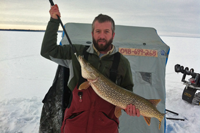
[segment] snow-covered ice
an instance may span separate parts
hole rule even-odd
[[[200,131],[200,126],[199,128],[200,122],[200,106],[191,105],[186,102],[182,100],[182,96],[183,90],[185,86],[181,81],[183,74],[179,73],[175,73],[174,68],[175,65],[178,64],[182,65],[185,67],[194,68],[194,72],[200,73],[200,51],[199,53],[200,45],[200,38],[194,38],[174,37],[161,37],[165,43],[169,45],[170,47],[170,53],[168,63],[166,69],[166,108],[175,112],[179,113],[179,116],[173,115],[169,113],[168,112],[167,117],[183,118],[187,120],[183,121],[179,121],[167,120],[167,133],[199,133]],[[186,79],[191,77],[192,76],[187,76]]]
[[[44,32],[28,32],[6,31],[0,31],[0,102],[0,133],[36,133],[38,132],[40,116],[42,108],[42,100],[52,83],[58,65],[45,59],[40,56],[40,50]],[[166,44],[170,46],[170,53],[168,62],[166,68],[166,109],[179,113],[179,117],[170,113],[167,113],[166,117],[173,117],[187,119],[183,121],[166,120],[167,133],[200,133],[200,106],[191,105],[181,99],[184,87],[185,87],[181,81],[182,75],[181,73],[177,74],[174,70],[174,64],[180,64],[190,68],[194,68],[195,72],[200,73],[200,38],[169,37],[163,36],[161,38]],[[61,33],[58,34],[58,43],[61,38]]]

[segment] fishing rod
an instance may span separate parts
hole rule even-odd
[[[62,27],[65,34],[72,49],[72,50],[75,55],[76,56],[77,56],[77,52],[75,47],[73,46],[71,41],[68,35],[66,30],[65,29],[63,24],[59,16],[57,15],[59,21]],[[49,0],[49,1],[52,7],[53,5],[54,7],[54,3],[53,0]]]

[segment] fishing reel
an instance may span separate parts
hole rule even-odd
[[[200,105],[200,99],[199,95],[195,95],[196,91],[199,90],[200,90],[200,75],[199,73],[195,73],[193,68],[190,69],[187,67],[182,66],[178,64],[176,64],[174,68],[175,70],[175,72],[179,73],[179,72],[183,74],[182,80],[181,81],[187,86],[184,89],[182,96],[182,99],[188,102],[193,104]],[[187,81],[185,80],[186,76],[191,76],[191,78]]]

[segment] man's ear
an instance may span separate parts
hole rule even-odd
[[[92,30],[91,34],[93,38],[94,35],[94,32]]]
[[[113,35],[113,40],[115,36],[115,33],[114,31],[112,37]]]

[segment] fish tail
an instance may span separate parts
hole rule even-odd
[[[161,116],[159,120],[159,131],[161,127],[161,123],[165,115],[166,114],[161,114]]]

